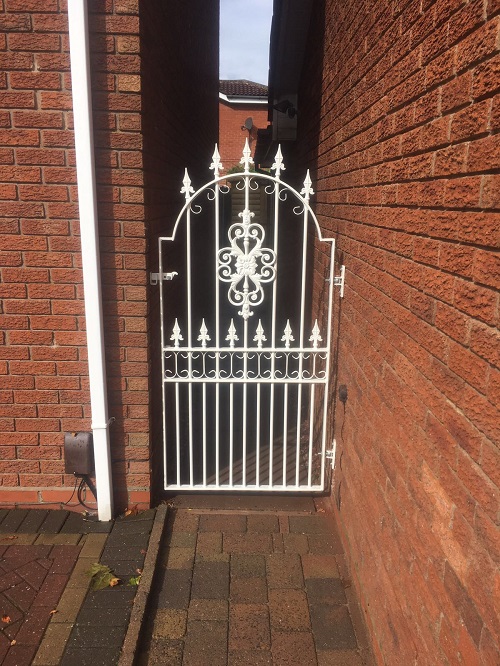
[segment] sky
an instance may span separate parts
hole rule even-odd
[[[273,0],[220,0],[220,79],[246,79],[267,85],[268,79],[269,39],[273,4]]]

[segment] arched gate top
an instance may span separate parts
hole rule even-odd
[[[241,182],[248,181],[250,189],[254,189],[252,183],[256,178],[270,182],[265,188],[266,194],[271,195],[277,191],[280,198],[284,201],[283,192],[290,192],[300,204],[293,210],[299,215],[306,211],[316,227],[317,236],[320,241],[333,243],[334,239],[330,237],[324,237],[316,216],[310,205],[310,196],[314,194],[309,169],[307,171],[302,188],[300,192],[281,179],[281,171],[285,170],[281,149],[279,145],[271,170],[275,172],[274,176],[266,173],[250,171],[250,166],[253,162],[247,138],[240,163],[244,166],[244,171],[225,175],[219,175],[223,167],[221,162],[217,144],[215,147],[210,168],[214,173],[214,178],[195,191],[186,168],[184,173],[183,185],[180,191],[185,197],[185,202],[177,217],[172,234],[163,238],[171,241],[175,240],[178,227],[187,210],[197,214],[201,209],[196,200],[205,192],[209,193],[208,198],[213,199],[215,195],[214,189],[216,186],[221,194],[227,193],[229,189],[226,183],[230,181]]]

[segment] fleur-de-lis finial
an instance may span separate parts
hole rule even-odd
[[[236,333],[236,328],[235,328],[233,319],[231,319],[231,322],[228,330],[228,334],[225,339],[229,341],[230,347],[234,347],[235,346],[235,342],[239,340],[239,339]]]
[[[250,168],[250,165],[254,163],[254,162],[251,156],[251,151],[249,145],[248,138],[246,138],[241,160],[240,159],[240,163],[244,165],[244,172],[248,172]]]
[[[221,162],[217,144],[216,143],[212,159],[213,160],[210,166],[210,170],[213,170],[214,172],[215,177],[218,178],[221,170],[223,169],[223,166]]]
[[[253,339],[253,341],[258,343],[257,344],[258,348],[262,348],[262,346],[263,342],[267,341],[267,339],[264,333],[264,330],[262,326],[261,320],[259,319],[258,325],[256,330],[256,334]]]
[[[283,158],[280,145],[278,145],[278,149],[275,156],[275,160],[270,169],[275,171],[275,175],[278,179],[282,170],[286,170],[283,162]]]
[[[205,321],[206,320],[202,319],[202,323],[200,329],[200,333],[197,338],[198,341],[201,341],[203,349],[207,346],[207,341],[208,341],[212,340],[208,334],[208,330],[206,326]]]
[[[309,341],[313,342],[313,348],[317,348],[318,346],[318,342],[322,342],[322,337],[321,337],[317,319],[316,318],[315,322]]]
[[[180,191],[180,192],[185,194],[185,198],[187,201],[190,197],[190,195],[194,193],[194,189],[191,185],[191,181],[188,174],[187,168],[186,167],[183,182],[183,186]]]
[[[310,196],[310,195],[314,194],[314,192],[312,188],[312,183],[309,170],[307,170],[306,178],[305,178],[304,182],[304,186],[301,191],[300,193],[303,195],[305,200],[309,202]]]
[[[289,348],[290,347],[290,343],[295,340],[293,336],[292,331],[289,320],[287,320],[287,322],[286,326],[284,330],[284,334],[281,339],[281,341],[285,342],[285,348]]]
[[[184,339],[181,333],[177,318],[176,318],[174,323],[173,332],[170,338],[174,343],[174,347],[179,347],[179,342],[183,340]]]

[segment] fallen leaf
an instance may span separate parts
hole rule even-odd
[[[144,555],[145,555],[147,551],[145,549],[141,549],[140,553]]]
[[[125,517],[127,517],[131,515],[137,515],[139,511],[138,509],[138,505],[134,505],[136,506],[129,508],[128,507],[124,514]]]
[[[6,615],[3,615],[2,618],[1,617],[3,623],[8,624],[12,621],[11,620],[10,616]]]
[[[55,610],[51,610],[49,613],[49,615],[54,615],[58,612],[57,609],[53,609]]]
[[[114,587],[119,583],[120,579],[117,578],[109,567],[98,563],[93,563],[87,573],[92,579],[92,590],[99,590],[108,587]]]
[[[138,586],[140,581],[141,575],[139,574],[138,576],[134,576],[129,579],[128,584],[130,586]]]
[[[136,571],[137,574],[140,575],[143,573],[143,570],[139,568],[137,568]]]
[[[16,645],[17,642],[14,638],[10,643],[11,647],[12,646]]]
[[[18,536],[16,535],[11,535],[5,538],[8,540],[13,540],[18,539]]]

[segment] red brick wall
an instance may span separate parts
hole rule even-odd
[[[328,0],[315,4],[312,35],[299,103],[299,140],[292,159],[312,167],[316,176],[317,208],[322,226],[335,235],[347,270],[345,297],[340,308],[338,382],[347,384],[349,392],[343,428],[342,406],[336,401],[334,422],[338,451],[333,493],[354,579],[361,593],[379,664],[497,664],[499,659],[499,450],[499,299],[500,167],[499,41],[500,4],[491,0],[425,1]],[[325,39],[320,40],[323,16]]]
[[[245,139],[248,138],[251,150],[254,155],[257,138],[257,130],[266,128],[268,124],[268,113],[266,105],[245,104],[231,105],[223,101],[219,101],[219,151],[223,165],[226,170],[239,164],[242,156]],[[253,119],[253,128],[251,132],[241,129],[248,117]]]
[[[0,256],[0,339],[0,504],[53,503],[69,499],[74,479],[65,475],[62,448],[64,431],[89,430],[90,418],[73,131],[66,7],[64,0],[6,0],[0,4],[0,108],[0,206],[2,245]],[[148,294],[148,243],[154,232],[154,220],[166,210],[165,200],[153,209],[149,201],[154,188],[141,166],[151,158],[144,145],[152,146],[151,133],[157,128],[144,126],[140,114],[158,101],[158,95],[141,93],[144,61],[141,51],[152,47],[141,42],[141,37],[163,12],[160,2],[150,2],[146,13],[137,0],[93,0],[89,3],[92,64],[95,136],[109,409],[115,420],[111,430],[114,487],[118,508],[150,500],[151,403],[149,297],[156,299],[158,294]],[[184,135],[192,142],[201,134],[187,124],[176,124],[176,105],[192,101],[194,92],[186,86],[162,108],[179,141]],[[217,75],[217,6],[211,14],[199,12],[207,23],[213,20],[212,41],[205,49],[205,68]],[[156,43],[157,71],[183,31],[171,32],[163,17],[163,49]],[[170,91],[177,80],[188,76],[194,66],[181,58],[187,50],[179,48],[178,69],[170,70]],[[183,177],[175,154],[164,154],[159,174]],[[217,86],[215,82],[212,111],[203,130],[215,143],[217,114]],[[172,15],[181,15],[181,3],[171,3]],[[193,39],[200,24],[194,18],[191,24]]]

